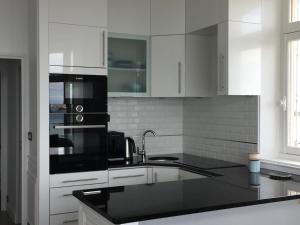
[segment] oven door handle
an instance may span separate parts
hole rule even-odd
[[[91,129],[102,128],[102,129],[106,128],[106,125],[71,125],[67,126],[53,126],[54,129]]]

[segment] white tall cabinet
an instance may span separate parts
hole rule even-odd
[[[218,95],[260,95],[261,85],[261,64],[262,60],[261,56],[262,52],[261,45],[261,24],[255,24],[239,22],[225,22],[218,25],[218,78],[217,82],[218,84],[217,91]]]
[[[101,75],[107,75],[107,0],[88,0],[84,1],[78,0],[49,0],[49,69],[50,73],[64,73],[71,74],[75,73]]]

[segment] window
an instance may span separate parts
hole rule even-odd
[[[300,93],[300,32],[294,33],[285,35],[286,43],[286,57],[287,61],[286,65],[286,81],[285,83],[286,89],[285,93],[286,97],[283,102],[285,106],[285,131],[286,138],[285,144],[287,153],[300,153],[300,103],[299,99]]]
[[[284,141],[285,153],[294,154],[300,155],[300,25],[300,0],[290,0],[286,1],[286,5],[285,20],[289,22],[285,24],[285,32],[284,36],[285,44],[285,59],[284,94],[284,99],[282,100],[282,104],[284,107]]]
[[[289,23],[291,23],[298,22],[300,19],[300,0],[290,0],[289,13]]]

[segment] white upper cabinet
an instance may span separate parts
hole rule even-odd
[[[188,33],[217,24],[218,22],[218,1],[221,1],[219,0],[186,0],[186,29]]]
[[[150,0],[108,0],[108,31],[110,32],[146,36],[150,35]]]
[[[262,28],[260,24],[256,24],[239,22],[225,22],[218,25],[218,78],[217,80],[218,86],[217,90],[219,95],[260,95],[261,85],[260,81],[261,79],[261,65],[262,61],[261,54],[262,56],[261,41],[261,30]]]
[[[103,75],[107,75],[107,0],[49,0],[49,66],[50,64],[49,73],[66,73],[70,74],[77,73],[84,74]]]
[[[62,23],[72,24],[77,25],[94,26],[101,27],[107,27],[107,0],[49,0],[49,22]]]
[[[262,0],[218,0],[218,12],[217,12],[219,16],[218,20],[219,22],[232,21],[236,21],[250,23],[261,23],[262,9]]]
[[[160,35],[181,34],[185,34],[185,0],[151,0],[151,35]]]
[[[151,95],[154,97],[181,97],[185,95],[185,35],[172,35],[168,36],[152,36],[152,56],[151,63],[152,61],[151,78],[152,79],[151,86]]]
[[[76,67],[87,68],[99,68],[98,73],[96,69],[92,74],[97,73],[103,74],[100,69],[106,69],[107,65],[107,54],[106,56],[107,48],[107,33],[106,29],[97,27],[81,26],[65,24],[49,23],[49,66],[56,66],[53,72],[57,72],[68,73],[76,72]],[[68,67],[66,68],[60,68],[62,67]]]
[[[227,21],[243,22],[252,23],[261,23],[261,4],[262,4],[261,0],[186,0],[187,15],[186,20],[187,32],[192,32],[201,29]]]

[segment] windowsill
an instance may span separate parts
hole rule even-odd
[[[280,171],[290,173],[296,174],[300,175],[300,163],[299,156],[293,156],[285,154],[281,153],[278,158],[265,159],[261,159],[262,166],[260,167],[272,170]],[[289,159],[292,157],[293,157],[293,160]]]

